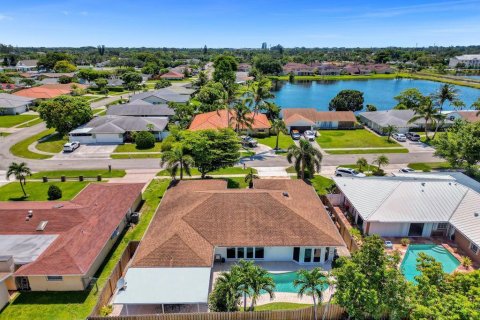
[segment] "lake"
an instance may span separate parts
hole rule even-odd
[[[283,108],[315,108],[319,110],[328,110],[328,105],[331,100],[340,90],[351,89],[358,90],[364,93],[364,105],[371,104],[375,105],[378,110],[387,110],[393,108],[397,103],[394,97],[404,90],[410,88],[417,88],[424,94],[431,94],[438,90],[442,83],[424,80],[404,79],[381,79],[373,80],[352,80],[330,81],[297,81],[293,83],[286,81],[273,81],[274,102]],[[468,107],[480,97],[480,89],[470,88],[471,87],[456,86],[459,90],[459,95]],[[449,110],[454,109],[446,104],[443,109]]]

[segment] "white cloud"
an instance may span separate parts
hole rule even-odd
[[[13,17],[5,15],[0,13],[0,21],[8,21],[13,20]]]

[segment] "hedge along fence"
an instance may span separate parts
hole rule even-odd
[[[87,320],[314,320],[313,306],[304,309],[290,310],[263,311],[257,312],[220,312],[198,313],[179,313],[152,315],[123,316],[107,317],[90,316]],[[345,312],[343,308],[337,305],[323,305],[318,307],[317,308],[317,318],[320,319],[337,320],[344,319]]]

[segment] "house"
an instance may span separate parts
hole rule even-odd
[[[394,109],[390,110],[367,112],[362,112],[358,114],[360,122],[361,122],[373,130],[380,134],[384,134],[384,130],[388,125],[392,125],[396,127],[399,133],[405,133],[412,130],[418,131],[424,129],[425,125],[424,120],[420,119],[413,122],[414,123],[409,123],[410,119],[414,118],[415,112],[412,110],[397,110]],[[452,125],[454,123],[448,119],[444,122],[443,127],[447,127]]]
[[[464,65],[461,67],[466,68],[471,68],[476,69],[480,68],[480,54],[465,54],[467,55],[456,56],[452,58],[450,58],[449,63],[449,67],[454,68],[459,64]]]
[[[320,75],[340,75],[342,70],[342,68],[334,64],[330,63],[321,63],[317,64],[313,64],[311,65],[317,68],[317,73]]]
[[[181,80],[185,77],[183,73],[180,73],[176,71],[170,70],[170,71],[160,76],[161,79],[172,80]]]
[[[26,71],[30,71],[36,69],[37,67],[38,60],[19,60],[16,65],[15,68],[17,71],[21,71],[25,72]]]
[[[2,219],[0,226],[0,304],[3,296],[2,287],[6,286],[10,290],[35,291],[84,291],[94,279],[95,274],[128,222],[131,213],[136,210],[142,199],[141,193],[143,184],[119,184],[91,183],[71,201],[56,201],[0,202],[0,215]]]
[[[121,144],[132,139],[132,133],[142,131],[151,131],[155,138],[160,141],[169,134],[165,131],[169,120],[165,117],[147,117],[125,116],[107,115],[105,116],[95,117],[89,122],[69,132],[69,141],[78,141],[83,144]]]
[[[406,174],[393,177],[385,177],[351,178],[335,177],[334,180],[340,193],[336,197],[335,204],[343,206],[356,224],[360,227],[365,234],[376,234],[387,237],[429,237],[435,235],[443,236],[456,242],[458,246],[468,253],[474,261],[480,262],[480,193],[462,182],[468,179],[479,185],[479,183],[467,177],[457,180],[454,176],[446,175]]]
[[[238,84],[244,84],[248,81],[250,81],[254,79],[254,77],[253,76],[249,76],[248,72],[244,72],[239,71],[235,72],[236,79],[235,82]]]
[[[13,93],[14,95],[26,97],[34,99],[48,99],[58,97],[58,96],[71,94],[72,90],[73,92],[72,86],[76,86],[78,88],[86,88],[86,85],[68,83],[70,84],[45,84],[40,86],[23,89]]]
[[[23,113],[27,111],[29,106],[33,103],[34,99],[20,96],[17,96],[12,94],[0,93],[0,115],[14,115]]]
[[[354,113],[350,111],[318,111],[313,108],[287,108],[280,111],[280,116],[284,121],[288,131],[295,130],[299,130],[301,133],[307,130],[322,129],[353,129],[357,120]]]
[[[459,119],[462,120],[472,123],[479,122],[480,120],[480,111],[478,110],[459,110],[451,112],[447,116],[449,120],[454,121]]]
[[[306,64],[290,62],[283,66],[283,73],[284,75],[288,75],[291,73],[296,76],[309,76],[314,75],[315,71],[315,68],[307,65]]]
[[[153,91],[149,91],[136,94],[130,97],[130,102],[141,100],[148,102],[152,104],[165,104],[169,102],[181,103],[185,103],[189,101],[190,97],[194,90],[184,88],[186,89],[175,88],[178,90],[174,90],[169,88],[165,88]]]
[[[234,129],[236,128],[235,115],[236,115],[234,111],[229,111],[227,114],[227,110],[223,109],[223,110],[214,111],[206,113],[199,114],[195,116],[190,125],[189,130],[193,131],[211,129],[222,129],[230,127]],[[259,113],[255,115],[251,113],[246,116],[249,118],[253,118],[253,122],[250,128],[243,126],[240,128],[243,132],[245,130],[250,133],[258,133],[267,132],[271,128],[271,124],[265,114]]]
[[[237,71],[240,72],[245,72],[249,73],[252,69],[252,65],[247,63],[240,63],[239,65],[238,63]]]
[[[18,88],[16,84],[8,83],[0,83],[0,90],[6,91],[10,91]]]
[[[221,265],[221,261],[232,263],[241,259],[252,260],[258,263],[267,262],[272,265],[280,261],[282,265],[297,266],[329,266],[338,248],[344,248],[344,242],[313,188],[300,180],[256,180],[254,189],[227,189],[227,182],[223,180],[209,180],[195,181],[179,181],[167,190],[136,252],[125,277],[126,287],[118,292],[113,302],[127,310],[134,310],[139,304],[143,307],[165,305],[195,305],[197,310],[206,310],[209,292],[211,287],[212,267]]]
[[[147,117],[165,117],[169,119],[175,115],[175,111],[166,104],[156,104],[156,105],[146,102],[142,100],[136,100],[126,104],[121,104],[109,106],[106,113],[107,115],[124,116]]]

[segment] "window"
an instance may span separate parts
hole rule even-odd
[[[252,247],[247,247],[246,250],[247,250],[246,254],[246,258],[249,259],[253,259],[253,256],[254,252]]]
[[[437,228],[437,230],[446,230],[448,226],[448,223],[438,223]]]
[[[258,247],[256,248],[255,249],[255,258],[258,259],[264,259],[264,248],[262,247]]]
[[[312,249],[305,249],[304,254],[304,262],[311,262],[312,253]]]
[[[313,262],[320,262],[321,253],[321,249],[314,249],[314,255]]]
[[[478,248],[479,250],[478,246],[473,243],[470,243],[470,249],[473,253],[477,254],[478,252]]]
[[[243,259],[244,257],[244,249],[243,247],[239,247],[238,249],[237,247],[237,258],[239,259]]]
[[[63,276],[47,276],[47,281],[63,281]]]
[[[227,259],[235,259],[236,255],[235,256],[236,250],[236,248],[227,248]]]

